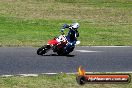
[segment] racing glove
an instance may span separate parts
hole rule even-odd
[[[61,30],[62,33],[64,33],[65,28],[69,28],[69,25],[65,24],[64,24]]]

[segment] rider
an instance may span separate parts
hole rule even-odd
[[[78,24],[80,23],[74,23],[70,25],[66,24],[64,24],[61,30],[62,34],[64,34],[64,32],[65,28],[69,28],[69,31],[67,36],[66,37],[69,43],[67,44],[66,48],[67,52],[70,48],[71,47],[75,45],[77,40],[77,37],[79,37],[79,33],[77,29],[78,29],[80,25]]]

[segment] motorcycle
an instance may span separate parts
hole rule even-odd
[[[54,52],[61,56],[63,55],[67,55],[74,50],[75,46],[70,47],[67,52],[67,50],[65,49],[67,48],[65,48],[68,43],[69,43],[65,35],[60,35],[60,36],[48,41],[47,45],[45,45],[38,49],[37,52],[38,55],[43,55],[49,51],[49,50],[53,50],[53,52]],[[80,44],[80,41],[77,41],[75,45]]]

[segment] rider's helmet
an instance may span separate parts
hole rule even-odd
[[[78,29],[80,25],[78,24],[80,23],[74,23],[71,25],[71,29],[76,30]]]

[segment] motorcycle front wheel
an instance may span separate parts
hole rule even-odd
[[[37,50],[37,54],[40,55],[42,55],[46,53],[51,47],[49,45],[45,45],[43,46]]]

